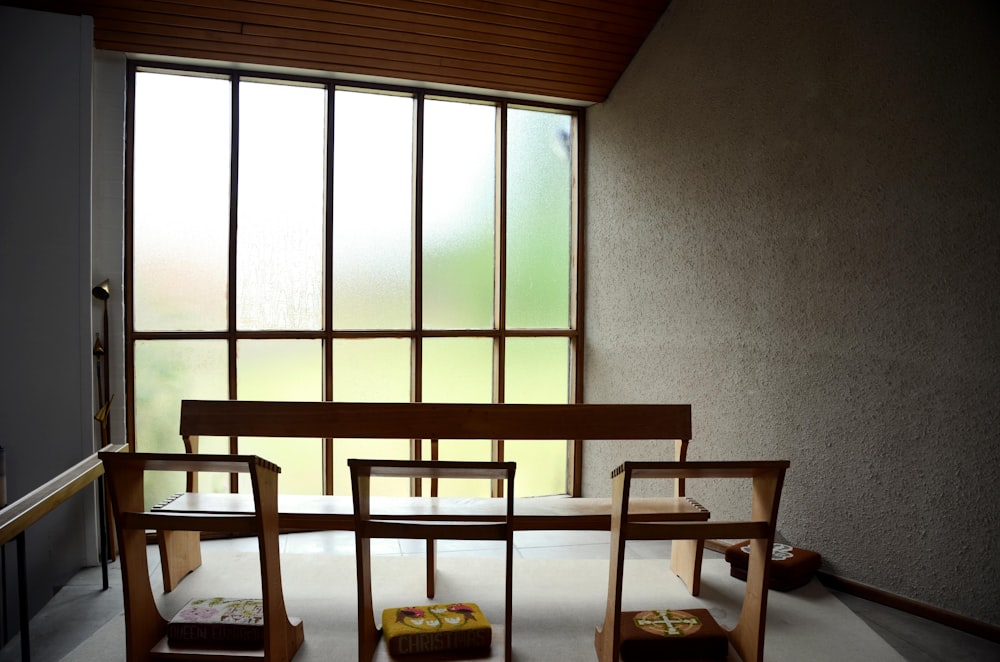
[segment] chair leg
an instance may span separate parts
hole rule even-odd
[[[598,662],[618,662],[620,655],[620,628],[622,567],[618,564],[613,562],[610,572],[609,591],[607,599],[604,622],[596,629],[594,641]]]
[[[627,538],[622,529],[622,525],[627,515],[627,506],[629,499],[629,485],[624,474],[615,475],[612,481],[612,502],[610,540],[610,556],[607,598],[603,625],[597,628],[595,635],[595,646],[599,662],[618,662],[620,655],[620,622],[625,551]]]
[[[508,532],[508,537],[506,542],[505,569],[505,603],[504,658],[505,662],[511,662],[512,658],[512,651],[513,589],[513,534]]]
[[[202,562],[200,542],[200,531],[157,531],[157,538],[164,592],[169,592],[175,589],[185,576],[201,566]]]
[[[673,540],[671,547],[671,569],[687,586],[692,596],[698,596],[700,592],[700,584],[703,558],[704,554],[704,540]]]
[[[369,662],[373,658],[381,633],[374,620],[371,575],[370,539],[366,538],[359,538],[356,545],[357,582],[358,600],[358,662]]]
[[[742,609],[735,627],[728,634],[730,642],[744,662],[763,662],[765,622],[768,592],[769,564],[773,539],[770,539],[754,539],[750,541],[750,554],[748,564],[748,572]]]
[[[436,541],[433,539],[426,539],[426,594],[429,599],[434,597],[436,590],[435,582],[436,574]]]

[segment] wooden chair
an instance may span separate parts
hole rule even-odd
[[[370,538],[383,538],[475,540],[504,541],[506,545],[504,622],[501,627],[494,626],[494,632],[503,631],[503,661],[511,662],[513,535],[514,481],[515,462],[398,461],[349,459],[355,522],[358,605],[358,662],[370,662],[378,650],[379,660],[389,659],[384,646],[379,648],[380,631],[375,622],[372,592]],[[459,522],[454,519],[455,513],[447,513],[448,521],[420,520],[404,520],[405,515],[377,514],[373,516],[371,508],[371,480],[375,477],[418,478],[441,479],[449,478],[480,479],[506,482],[505,498],[506,510],[501,517],[469,515]],[[493,648],[489,660],[501,659]]]
[[[664,540],[749,539],[751,547],[747,580],[743,604],[737,623],[732,630],[724,629],[730,644],[730,659],[733,651],[745,662],[762,662],[771,549],[773,544],[779,503],[785,472],[789,465],[788,461],[755,461],[751,462],[625,462],[612,472],[613,488],[612,499],[611,558],[607,603],[604,623],[596,631],[595,644],[599,662],[618,662],[621,654],[621,636],[620,625],[625,544],[627,540]],[[723,522],[648,522],[629,515],[629,495],[633,479],[670,479],[681,480],[689,478],[752,478],[752,499],[750,520]]]
[[[126,630],[126,658],[128,662],[179,659],[234,661],[260,659],[270,662],[286,662],[292,659],[304,639],[302,620],[287,617],[283,596],[280,571],[277,506],[277,485],[280,468],[256,456],[156,454],[103,452],[98,454],[103,462],[120,546]],[[168,622],[159,612],[150,587],[146,545],[146,529],[177,531],[208,531],[257,535],[259,542],[261,583],[264,611],[264,644],[262,649],[248,651],[213,648],[197,649],[172,647],[165,636]],[[250,474],[255,512],[242,514],[192,514],[146,511],[144,504],[144,471],[200,471]]]

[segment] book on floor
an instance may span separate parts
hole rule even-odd
[[[621,658],[630,662],[661,660],[713,659],[726,660],[729,644],[725,631],[705,609],[690,609],[682,610],[661,609],[656,610],[621,612]]]
[[[193,599],[186,603],[167,624],[167,640],[172,645],[181,645],[190,644],[248,648],[262,647],[264,642],[264,618],[263,601],[259,599],[239,599],[215,597]]]
[[[492,626],[476,603],[456,603],[392,608],[382,611],[382,631],[390,655],[425,654],[446,651],[480,651],[489,649],[492,642]]]

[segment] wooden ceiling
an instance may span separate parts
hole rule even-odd
[[[333,72],[347,75],[468,87],[587,103],[604,100],[668,5],[670,0],[220,0],[209,3],[192,0],[16,0],[10,4],[93,16],[95,47],[129,53]]]

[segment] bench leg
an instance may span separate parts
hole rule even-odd
[[[434,539],[426,539],[426,566],[427,588],[427,598],[433,598],[435,594],[436,558],[436,547]]]
[[[164,592],[169,592],[175,589],[183,578],[202,564],[199,531],[157,531],[157,537],[159,550]]]
[[[692,596],[699,596],[702,564],[704,549],[704,540],[673,540],[671,552],[671,569],[687,586]]]

